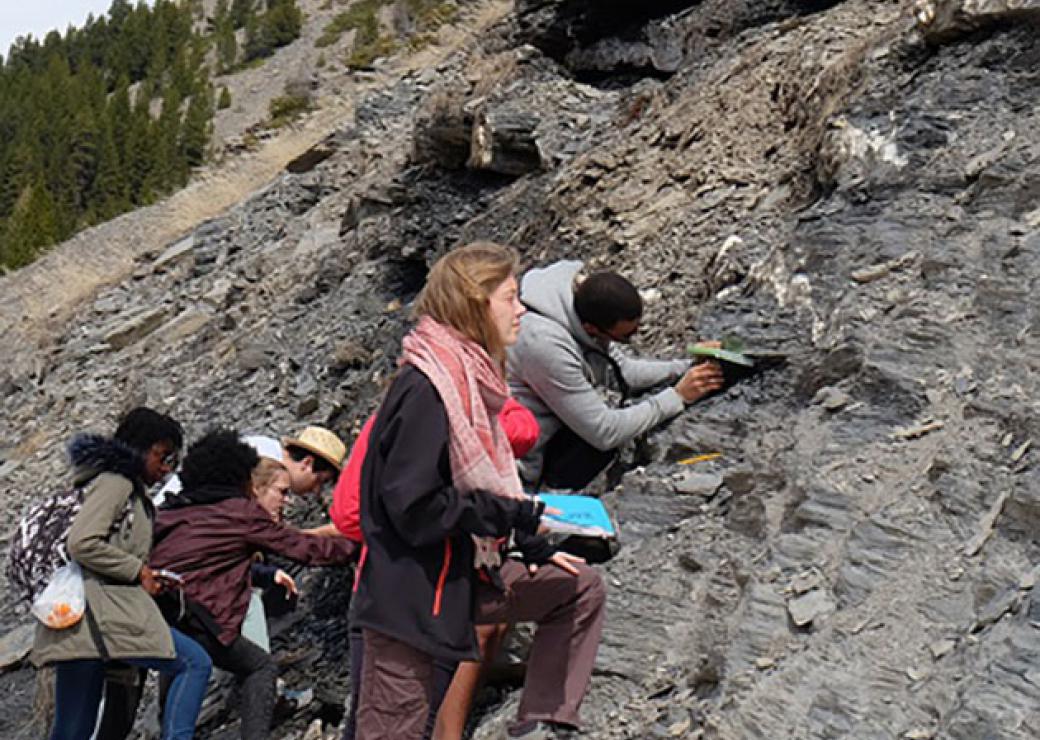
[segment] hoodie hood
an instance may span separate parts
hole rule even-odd
[[[95,434],[85,433],[74,436],[67,445],[67,451],[71,462],[75,469],[74,478],[79,483],[106,472],[118,474],[138,484],[142,484],[144,475],[144,459],[142,454],[119,440]]]
[[[186,488],[172,495],[168,495],[161,508],[165,510],[177,509],[189,506],[214,504],[228,499],[241,498],[249,498],[239,489],[228,486],[212,484],[205,484],[190,488]]]
[[[544,268],[532,269],[525,274],[521,282],[521,301],[534,312],[559,324],[581,344],[600,352],[604,351],[583,328],[574,308],[574,282],[583,267],[583,261],[561,261]]]

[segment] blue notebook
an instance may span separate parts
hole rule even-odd
[[[607,511],[599,499],[590,496],[559,494],[541,494],[537,497],[545,503],[547,507],[560,510],[561,514],[543,516],[542,522],[551,532],[612,538],[616,537],[616,531]]]

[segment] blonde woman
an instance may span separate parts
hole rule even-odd
[[[543,505],[523,495],[509,443],[496,418],[509,395],[503,374],[505,348],[516,340],[523,308],[517,297],[515,253],[505,247],[479,242],[450,252],[435,263],[416,305],[417,326],[404,338],[401,367],[377,414],[363,468],[361,491],[361,523],[366,547],[361,558],[353,616],[363,631],[364,651],[357,726],[357,740],[419,740],[424,733],[430,702],[434,661],[472,661],[479,658],[474,623],[538,622],[517,722],[510,729],[511,737],[544,737],[549,725],[577,726],[579,708],[591,674],[603,621],[604,591],[600,576],[575,558],[554,551],[537,532]],[[525,563],[503,558],[502,544],[511,536],[517,540]]]
[[[299,594],[294,579],[283,570],[263,561],[259,552],[249,572],[252,588],[248,609],[241,628],[241,634],[270,653],[270,641],[267,626],[267,616],[263,599],[264,591],[279,586],[286,602]],[[253,498],[270,516],[275,523],[282,523],[284,505],[291,492],[290,473],[282,462],[265,455],[253,445],[261,455],[259,464],[253,469],[251,477]],[[290,609],[295,603],[286,603]]]

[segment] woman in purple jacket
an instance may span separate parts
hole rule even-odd
[[[307,565],[332,565],[349,563],[356,548],[350,540],[310,535],[275,521],[251,494],[251,473],[259,460],[254,450],[230,430],[215,430],[190,447],[181,467],[182,492],[168,500],[156,519],[156,543],[150,559],[151,567],[175,572],[183,578],[182,599],[168,600],[164,610],[171,622],[202,645],[217,666],[235,674],[242,684],[242,737],[246,740],[267,738],[276,697],[277,666],[270,654],[239,634],[250,600],[250,568],[257,553],[276,554]]]

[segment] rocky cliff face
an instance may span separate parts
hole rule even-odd
[[[620,269],[647,291],[648,308],[640,351],[675,355],[692,338],[735,334],[768,357],[760,372],[697,406],[650,438],[616,488],[602,492],[621,523],[625,547],[604,570],[611,588],[607,631],[586,712],[589,737],[1030,738],[1040,733],[1040,606],[1033,597],[1039,509],[1036,455],[1040,315],[1031,294],[1040,271],[1040,54],[1034,2],[737,2],[609,4],[520,1],[511,18],[454,58],[369,97],[319,155],[180,243],[140,260],[133,280],[104,291],[39,347],[10,347],[12,375],[0,370],[3,404],[0,478],[12,523],[29,497],[64,475],[59,445],[76,428],[108,426],[118,410],[140,401],[169,408],[195,435],[216,422],[275,432],[318,421],[349,435],[373,408],[407,326],[408,308],[432,259],[455,243],[482,237],[514,244],[528,266],[567,256]],[[305,608],[279,622],[275,645],[289,689],[315,689],[310,701],[287,706],[274,737],[298,737],[315,718],[334,725],[345,692],[347,573],[313,572],[304,578]],[[486,692],[473,737],[493,738],[517,702],[506,683]],[[9,693],[3,723],[21,727],[27,703],[24,691]],[[217,700],[202,737],[224,737],[228,715]],[[299,522],[318,520],[320,504],[304,500],[294,514]],[[23,613],[7,603],[0,614],[11,629]],[[722,457],[688,466],[678,460],[713,451]],[[0,676],[3,686],[23,685],[23,670]]]

